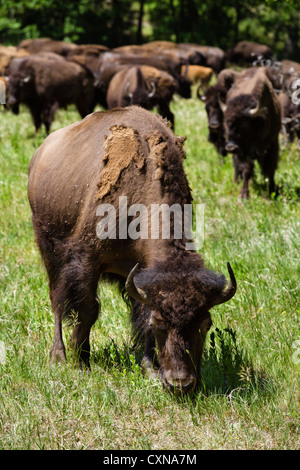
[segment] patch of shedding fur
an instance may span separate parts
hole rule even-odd
[[[146,153],[137,131],[130,127],[128,127],[119,125],[111,127],[111,133],[105,140],[105,154],[103,159],[104,167],[101,173],[97,192],[96,199],[101,199],[112,191],[112,189],[116,187],[121,175],[124,170],[128,168],[132,160],[140,171],[145,166],[145,157]]]

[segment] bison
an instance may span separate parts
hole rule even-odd
[[[89,366],[90,352],[90,331],[98,316],[97,288],[99,279],[105,277],[112,282],[117,281],[121,290],[125,288],[132,306],[132,321],[134,334],[144,343],[143,368],[146,374],[160,378],[166,390],[192,393],[199,381],[200,364],[205,337],[212,323],[209,309],[231,299],[236,291],[236,280],[228,262],[230,280],[227,286],[225,276],[207,269],[201,256],[195,251],[187,250],[185,232],[181,231],[182,236],[174,237],[175,219],[170,216],[170,237],[161,237],[161,224],[154,237],[148,236],[148,223],[142,237],[127,237],[131,224],[142,223],[141,212],[145,218],[151,211],[152,205],[164,205],[182,208],[193,200],[183,166],[184,157],[183,139],[177,137],[160,117],[140,107],[132,106],[91,114],[81,121],[56,131],[49,135],[35,153],[29,167],[28,194],[36,240],[46,267],[49,279],[50,297],[55,317],[54,339],[51,351],[51,361],[65,361],[66,357],[62,334],[62,320],[76,316],[71,338],[71,344],[81,366]],[[127,198],[128,215],[120,203],[120,197]],[[112,220],[103,216],[108,213],[113,215]]]
[[[181,73],[183,77],[185,77],[193,83],[198,85],[197,94],[198,94],[200,90],[205,91],[208,87],[211,80],[213,76],[214,72],[212,68],[196,65],[186,65],[181,67]]]
[[[224,100],[226,100],[226,95],[233,82],[235,77],[239,73],[229,69],[223,69],[218,76],[216,84],[206,89],[202,96],[198,87],[197,91],[197,95],[200,100],[204,102],[208,121],[208,129],[209,133],[208,138],[209,142],[213,143],[218,153],[224,157],[227,156],[223,117],[223,113],[220,104],[220,97]]]
[[[71,51],[76,49],[78,46],[75,44],[64,41],[60,41],[49,38],[36,38],[32,39],[27,39],[23,40],[18,44],[17,48],[25,50],[30,54],[35,54],[43,52],[50,52],[58,54],[63,56],[67,56]]]
[[[76,104],[78,110],[81,116],[84,117],[93,111],[95,104],[95,97],[94,78],[91,72],[82,66],[73,62],[69,62],[59,55],[52,53],[42,53],[19,59],[13,59],[10,65],[9,84],[8,98],[7,103],[13,110],[17,108],[19,103],[23,103],[28,106],[37,132],[43,123],[48,134],[56,111],[60,107],[65,107],[70,104]]]
[[[116,107],[122,107],[130,105],[139,105],[146,109],[153,109],[156,105],[160,115],[170,121],[172,127],[174,127],[174,115],[170,109],[170,103],[174,94],[178,89],[177,83],[173,76],[163,71],[159,70],[154,67],[143,65],[144,66],[132,67],[122,69],[114,75],[109,84],[107,94],[107,104],[109,109]]]
[[[249,198],[249,179],[253,176],[254,160],[258,161],[263,174],[269,181],[269,194],[275,192],[274,174],[277,167],[279,147],[278,138],[281,127],[281,115],[280,104],[271,83],[267,77],[264,69],[252,68],[239,74],[235,73],[232,76],[232,85],[226,95],[226,101],[219,100],[220,106],[224,115],[224,127],[226,143],[225,149],[235,155],[235,176],[242,175],[243,184],[240,194],[241,198]]]
[[[273,56],[273,52],[269,46],[249,41],[240,41],[231,49],[227,53],[227,60],[230,62],[235,63],[242,66],[249,65],[261,60],[272,60]]]

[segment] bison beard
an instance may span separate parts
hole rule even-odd
[[[196,388],[205,336],[211,325],[210,309],[215,305],[228,301],[236,292],[236,281],[228,263],[230,281],[227,288],[225,276],[207,270],[200,255],[186,250],[184,234],[182,240],[175,239],[171,234],[170,239],[98,239],[96,233],[97,219],[96,212],[100,203],[117,205],[119,196],[126,195],[130,205],[140,203],[149,208],[152,203],[191,204],[191,194],[183,168],[183,140],[176,137],[161,118],[141,108],[133,107],[91,114],[81,121],[51,134],[33,156],[29,169],[28,194],[36,237],[49,277],[50,297],[55,317],[54,341],[51,352],[51,361],[65,361],[66,357],[62,334],[62,320],[76,318],[71,339],[72,348],[81,365],[89,366],[90,348],[89,335],[98,315],[97,287],[100,278],[105,276],[112,281],[118,280],[121,290],[126,286],[132,307],[132,322],[135,336],[144,343],[143,369],[152,376],[159,376],[167,389],[190,393]],[[120,165],[114,165],[119,158]]]

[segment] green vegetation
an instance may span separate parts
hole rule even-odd
[[[234,184],[231,157],[227,157],[224,165],[207,138],[207,122],[203,104],[198,99],[184,100],[177,98],[172,107],[176,117],[176,134],[188,136],[185,146],[187,157],[185,164],[195,203],[205,203],[205,241],[201,252],[209,268],[226,272],[226,261],[230,261],[238,281],[238,292],[231,301],[212,310],[213,326],[206,342],[201,391],[193,398],[177,399],[162,390],[161,384],[143,377],[139,368],[141,352],[132,350],[127,307],[113,285],[102,285],[99,289],[103,311],[93,329],[91,371],[78,371],[69,364],[49,367],[49,354],[52,342],[54,324],[48,293],[47,277],[35,244],[26,192],[28,164],[35,150],[46,137],[43,130],[34,138],[34,129],[28,111],[22,107],[19,117],[7,112],[0,112],[0,194],[1,214],[0,237],[0,449],[11,449],[299,449],[299,377],[300,367],[295,342],[300,339],[299,322],[299,200],[300,160],[296,144],[281,148],[281,158],[276,178],[281,193],[277,201],[267,197],[267,185],[258,171],[251,188],[251,198],[247,201],[238,201],[239,186]],[[57,112],[52,131],[80,119],[78,113],[71,107]],[[68,329],[65,333],[67,343],[69,334]]]

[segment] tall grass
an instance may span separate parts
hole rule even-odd
[[[112,285],[99,286],[102,312],[92,331],[91,372],[76,371],[70,364],[49,367],[49,357],[54,325],[48,294],[48,281],[35,244],[26,192],[28,164],[35,150],[45,138],[43,130],[35,137],[28,111],[22,107],[19,117],[7,112],[0,112],[1,160],[0,192],[1,196],[0,299],[0,439],[0,449],[295,449],[299,448],[299,365],[293,358],[295,341],[299,339],[299,219],[300,171],[299,152],[294,144],[281,149],[281,157],[276,179],[281,193],[277,200],[268,197],[266,184],[257,169],[255,180],[251,186],[251,198],[247,201],[238,201],[239,186],[233,183],[233,169],[230,156],[223,162],[207,139],[207,124],[203,104],[194,98],[190,100],[174,100],[173,111],[176,117],[176,134],[187,136],[185,165],[195,203],[205,204],[205,239],[201,253],[209,267],[226,273],[226,260],[231,262],[238,281],[238,292],[231,301],[212,310],[213,328],[208,336],[204,353],[201,389],[195,397],[179,400],[163,391],[159,383],[145,378],[140,371],[141,352],[132,350],[127,307]],[[76,110],[57,112],[53,131],[80,119]]]

